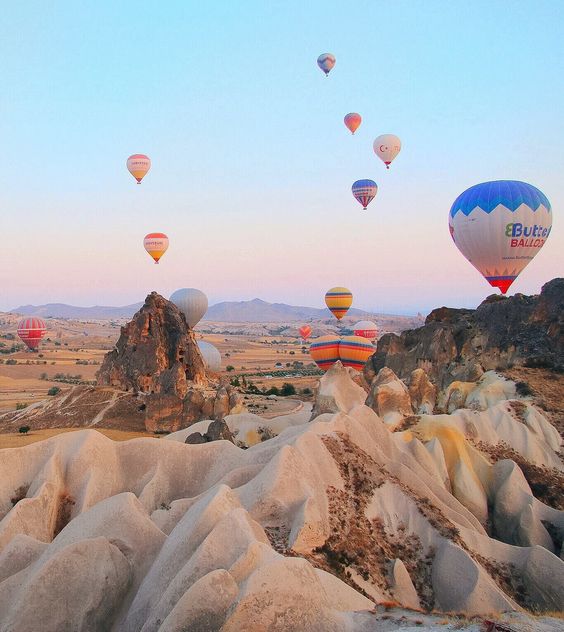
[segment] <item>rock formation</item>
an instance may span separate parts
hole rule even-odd
[[[443,388],[453,381],[476,381],[484,370],[509,368],[514,365],[536,366],[549,368],[560,372],[564,371],[564,279],[558,278],[545,284],[539,296],[527,296],[519,294],[509,297],[494,295],[487,298],[476,310],[441,308],[432,311],[427,318],[423,327],[397,334],[386,334],[379,340],[376,353],[368,360],[365,370],[365,378],[370,383],[378,371],[385,366],[390,368],[401,378],[407,379],[414,369],[423,368],[438,387]]]
[[[505,621],[522,620],[524,629],[556,632],[562,620],[529,618],[525,609],[540,613],[564,609],[564,586],[562,486],[563,466],[558,454],[562,439],[528,400],[501,399],[507,385],[497,388],[491,375],[484,380],[490,397],[477,398],[482,409],[459,409],[451,415],[418,414],[407,429],[395,431],[361,400],[366,395],[341,365],[322,377],[316,410],[332,407],[308,422],[309,411],[291,416],[284,429],[283,418],[259,421],[276,436],[243,450],[225,439],[192,446],[184,442],[191,432],[222,434],[225,424],[202,421],[163,439],[141,438],[117,444],[91,429],[62,434],[40,443],[0,451],[0,631],[155,632],[261,630],[331,632],[407,629],[439,630],[450,617],[431,614],[436,611],[482,616],[501,611]],[[384,386],[400,382],[391,371],[384,371],[372,399],[386,404],[386,414],[392,414],[392,400],[403,409],[408,399],[380,398]],[[258,423],[255,415],[229,415],[224,422],[234,435]],[[393,602],[424,612],[393,609]],[[464,622],[454,619],[448,627],[464,628]],[[472,621],[467,630],[477,632],[480,623]]]
[[[190,381],[194,384],[206,384],[205,367],[193,333],[187,326],[184,316],[176,306],[155,292],[147,296],[144,304],[129,323],[122,328],[120,337],[114,349],[106,355],[97,376],[97,383],[101,386],[112,386],[125,391],[133,390],[149,394],[174,394],[181,398],[186,395]]]

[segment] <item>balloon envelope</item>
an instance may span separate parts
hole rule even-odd
[[[26,344],[29,349],[36,350],[39,346],[40,343],[46,332],[46,327],[45,323],[42,319],[35,317],[28,317],[30,318],[25,318],[20,321],[17,328],[17,333],[20,339]]]
[[[154,260],[157,265],[160,259],[168,249],[169,243],[168,237],[163,233],[149,233],[144,238],[143,244],[145,249]]]
[[[208,307],[208,300],[205,294],[200,290],[193,288],[183,288],[174,292],[170,297],[170,301],[176,305],[184,315],[188,325],[192,330],[205,314]]]
[[[361,116],[357,113],[350,113],[344,116],[344,122],[346,126],[350,131],[353,135],[360,125],[362,121]]]
[[[203,340],[198,340],[197,343],[205,365],[205,369],[216,373],[221,371],[221,355],[218,349],[212,344]]]
[[[396,135],[390,134],[379,135],[374,141],[373,148],[375,153],[385,164],[388,169],[390,164],[395,158],[401,150],[401,141]]]
[[[365,211],[367,206],[375,197],[378,191],[378,185],[372,180],[368,179],[364,179],[353,182],[352,191],[353,195],[362,206]]]
[[[299,331],[300,335],[304,341],[310,336],[312,331],[311,326],[307,325],[303,325],[305,326],[300,327]]]
[[[151,161],[149,157],[143,154],[132,154],[127,160],[127,167],[129,171],[139,184],[150,169],[151,165]]]
[[[325,297],[325,301],[327,306],[335,317],[339,320],[342,319],[352,304],[353,296],[351,292],[347,288],[341,287],[334,287],[327,291]]]
[[[374,346],[365,338],[358,336],[345,336],[340,340],[339,347],[339,357],[343,365],[353,368],[358,371],[361,371],[367,360],[375,351]]]
[[[327,75],[331,70],[334,66],[336,62],[336,59],[334,55],[330,53],[325,53],[318,56],[317,63],[320,69]]]
[[[319,368],[326,372],[339,358],[339,347],[340,339],[338,336],[328,335],[315,339],[311,344],[309,350],[311,356]]]
[[[552,214],[550,202],[541,191],[532,185],[518,181],[503,180],[482,183],[469,188],[456,199],[449,212],[449,230],[455,244],[460,251],[493,287],[498,287],[504,295],[520,273],[541,249],[550,233],[552,224]]]
[[[375,323],[371,321],[364,320],[356,323],[353,327],[353,331],[355,336],[363,337],[370,340],[374,340],[377,336],[378,331],[377,327]]]

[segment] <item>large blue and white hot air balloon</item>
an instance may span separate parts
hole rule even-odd
[[[534,186],[520,181],[502,180],[482,183],[471,187],[458,196],[450,210],[449,217],[449,229],[454,242],[460,251],[493,287],[498,287],[504,295],[513,282],[543,246],[551,231],[552,215],[550,203],[544,194]]]
[[[352,186],[352,191],[353,195],[362,206],[365,211],[367,206],[375,197],[378,191],[378,186],[373,180],[367,179],[363,179],[354,182]]]

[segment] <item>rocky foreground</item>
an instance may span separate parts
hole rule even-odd
[[[0,630],[8,632],[115,631],[341,631],[480,629],[481,617],[500,618],[517,630],[562,630],[561,621],[542,614],[564,610],[564,586],[562,484],[561,436],[531,399],[517,395],[515,384],[491,371],[463,388],[438,393],[423,371],[414,372],[406,385],[388,368],[379,372],[366,392],[358,375],[338,364],[322,378],[313,409],[268,421],[245,412],[225,418],[235,442],[220,440],[198,445],[184,443],[189,434],[206,432],[211,422],[203,421],[162,439],[141,438],[117,444],[91,429],[65,434],[26,447],[0,451]],[[438,399],[449,411],[433,415]]]

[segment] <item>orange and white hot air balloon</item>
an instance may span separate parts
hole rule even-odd
[[[340,337],[332,335],[328,335],[315,339],[311,344],[309,350],[311,356],[321,370],[326,371],[339,360],[339,349]]]
[[[149,157],[143,154],[132,154],[127,160],[127,168],[132,175],[137,180],[137,184],[140,184],[145,175],[147,174],[151,167],[151,161]]]
[[[299,328],[299,332],[304,342],[308,339],[312,332],[312,330],[311,326],[307,325],[303,325],[303,326]]]
[[[353,135],[360,125],[362,121],[360,114],[356,113],[348,113],[344,118],[344,122],[346,126],[351,132]]]
[[[362,370],[368,358],[373,355],[375,350],[373,345],[365,338],[358,336],[345,336],[340,340],[339,347],[339,359],[344,366],[351,367],[358,371]]]
[[[150,233],[145,236],[143,244],[145,249],[154,260],[157,265],[160,259],[164,254],[168,248],[169,244],[169,238],[163,233]]]

